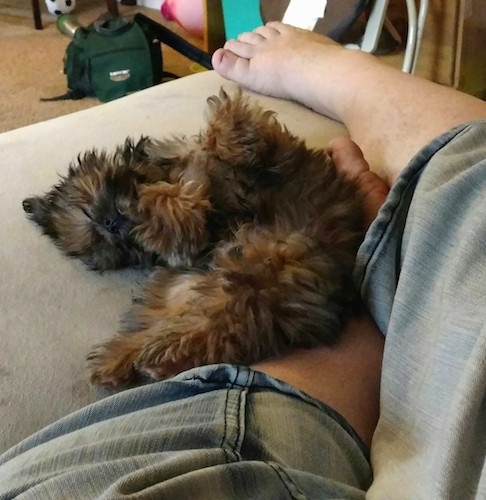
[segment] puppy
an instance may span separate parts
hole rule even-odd
[[[88,356],[91,383],[115,389],[147,379],[160,380],[192,367],[213,363],[251,364],[294,347],[312,347],[337,341],[344,318],[355,308],[357,295],[351,280],[356,252],[363,236],[362,197],[356,184],[340,175],[324,151],[309,148],[277,121],[274,113],[263,109],[239,92],[232,97],[223,90],[208,99],[207,126],[195,137],[174,137],[161,141],[145,138],[134,144],[130,139],[112,155],[90,151],[79,157],[59,184],[44,196],[25,199],[23,208],[65,254],[80,258],[91,269],[103,270],[131,266],[157,266],[122,321],[119,335],[94,348]]]

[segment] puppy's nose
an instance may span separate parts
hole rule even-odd
[[[33,211],[33,209],[32,204],[30,199],[24,199],[22,203],[23,208],[26,213],[32,213]]]
[[[105,218],[103,224],[105,229],[109,232],[114,234],[119,232],[120,230],[120,221],[119,217],[113,216],[115,217],[109,217]]]

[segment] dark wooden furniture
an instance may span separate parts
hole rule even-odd
[[[40,0],[32,0],[32,5],[34,21],[34,25],[36,29],[43,29],[41,17],[40,4],[39,5]],[[114,17],[118,17],[119,13],[118,7],[117,0],[106,0],[107,9]]]

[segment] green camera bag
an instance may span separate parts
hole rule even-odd
[[[162,82],[163,77],[177,78],[174,74],[163,71],[163,64],[161,42],[165,43],[184,55],[211,70],[210,58],[208,54],[195,47],[171,31],[141,14],[137,14],[132,18],[107,18],[103,16],[88,27],[77,27],[72,40],[68,45],[64,59],[64,72],[67,78],[68,91],[65,95],[43,100],[48,101],[71,99],[81,99],[88,96],[97,98],[104,103]]]
[[[162,57],[160,43],[135,20],[131,21],[123,18],[116,18],[93,24],[85,28],[78,28],[72,41],[67,48],[64,64],[64,70],[72,98],[81,98],[87,96],[95,97],[104,102],[113,100],[135,91],[149,87],[161,81],[162,77]]]

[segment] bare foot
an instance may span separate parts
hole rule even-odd
[[[368,227],[375,218],[379,209],[386,199],[389,189],[386,183],[377,175],[371,171],[368,163],[364,157],[363,153],[357,144],[347,137],[335,137],[328,144],[327,151],[337,168],[350,179],[356,179],[364,197],[365,222]]]
[[[293,99],[321,112],[334,116],[331,110],[323,109],[321,103],[313,101],[318,99],[322,68],[321,49],[341,52],[345,49],[330,39],[307,30],[300,29],[278,22],[271,22],[251,32],[239,35],[237,40],[230,40],[225,43],[224,47],[215,51],[212,58],[213,67],[220,75],[254,91],[275,97]]]

